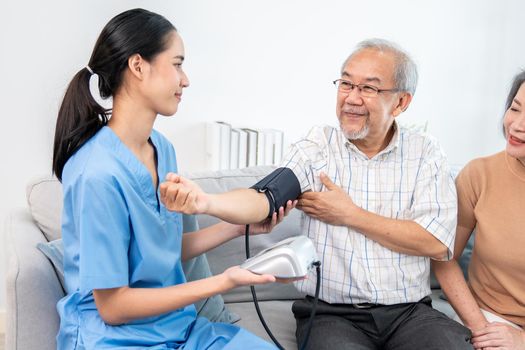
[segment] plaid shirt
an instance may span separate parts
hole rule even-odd
[[[389,145],[382,151],[370,159],[353,144],[347,140],[340,129],[328,126],[314,127],[305,138],[293,145],[281,165],[292,169],[301,184],[302,191],[323,191],[324,187],[319,178],[320,171],[326,173],[331,180],[349,194],[355,204],[366,210],[388,218],[414,221],[448,247],[448,259],[452,258],[456,224],[457,202],[455,187],[446,159],[437,142],[428,136],[396,125],[396,131]],[[431,293],[429,280],[430,262],[429,257],[413,256],[393,251],[350,227],[330,225],[303,214],[301,222],[303,233],[313,240],[322,264],[322,276],[320,298],[326,302],[352,304],[367,302],[387,305],[417,301]],[[310,295],[315,295],[316,272],[311,270],[308,279],[295,283],[300,290]]]

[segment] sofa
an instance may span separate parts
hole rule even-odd
[[[33,180],[27,187],[28,208],[13,210],[7,220],[4,233],[8,260],[6,275],[7,299],[6,344],[8,350],[56,349],[55,337],[59,326],[59,318],[55,307],[58,300],[64,296],[60,272],[60,264],[53,260],[53,255],[43,249],[60,241],[60,217],[62,206],[62,192],[60,183],[54,177],[46,176]],[[285,349],[296,349],[295,334],[295,322],[291,309],[293,301],[303,297],[292,285],[275,283],[256,287],[261,309],[268,325]],[[270,341],[256,314],[249,287],[242,287],[201,302],[197,307],[200,315],[216,321],[233,322]],[[185,270],[189,280],[191,275],[196,279],[220,273],[230,266],[242,263],[245,259],[244,240],[241,236],[199,257],[185,263]],[[194,180],[206,191],[212,193],[222,192],[234,188],[249,187],[274,169],[266,165],[242,169],[188,173],[184,175]],[[285,238],[300,235],[299,223],[301,212],[294,209],[288,217],[269,234],[253,236],[250,241],[251,255]],[[217,219],[204,215],[184,217],[185,231],[190,231],[198,227],[203,228],[215,223]],[[441,296],[438,284],[431,280],[433,306],[451,317],[455,312]],[[197,274],[189,271],[193,265],[201,267]]]

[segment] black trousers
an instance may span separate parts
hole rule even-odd
[[[370,349],[401,350],[452,350],[473,349],[470,340],[471,334],[468,328],[451,319],[444,314],[432,308],[430,297],[426,297],[418,302],[389,305],[370,305],[363,307],[344,304],[330,304],[319,300],[312,328],[306,349],[313,350],[366,350]],[[293,304],[292,308],[297,324],[296,336],[298,345],[302,344],[305,334],[314,298],[308,296],[303,300],[297,301]]]

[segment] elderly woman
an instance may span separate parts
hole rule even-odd
[[[476,235],[471,262],[469,268],[469,281],[467,286],[456,259],[446,262],[433,262],[434,271],[449,301],[465,325],[472,330],[472,343],[476,349],[525,349],[525,200],[525,70],[515,77],[507,99],[506,110],[503,120],[503,128],[506,141],[506,149],[492,156],[472,160],[458,175],[456,183],[457,187],[459,207],[457,233],[455,245],[455,259],[460,256],[472,232],[476,229]]]

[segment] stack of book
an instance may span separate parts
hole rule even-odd
[[[275,165],[279,164],[283,155],[283,149],[284,135],[281,130],[271,129],[263,129],[241,128],[233,127],[228,123],[220,121],[210,122],[206,124],[206,149],[207,167],[211,170],[236,169],[259,165]]]

